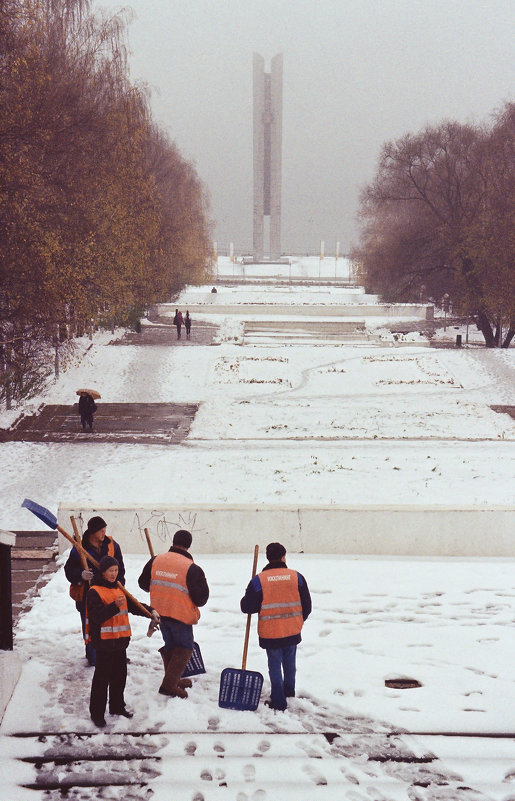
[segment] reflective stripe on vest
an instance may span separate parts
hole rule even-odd
[[[186,556],[172,551],[158,556],[152,562],[150,589],[150,605],[163,616],[170,617],[190,625],[196,624],[200,617],[200,611],[190,598],[186,580],[187,573],[192,564],[192,560]]]
[[[298,586],[298,573],[285,567],[261,572],[258,577],[262,586],[263,599],[258,619],[258,633],[260,637],[274,639],[292,636],[300,633],[303,625],[302,606]]]
[[[131,630],[129,621],[127,604],[119,610],[117,614],[102,623],[100,629],[100,639],[105,640],[123,638],[131,637]],[[95,586],[94,589],[98,594],[105,606],[114,602],[116,598],[120,597],[120,589],[99,586]],[[86,603],[85,634],[85,643],[91,642],[88,608]]]

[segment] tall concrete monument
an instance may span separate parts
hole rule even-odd
[[[271,61],[271,73],[264,73],[264,57],[255,53],[253,57],[253,163],[254,185],[253,220],[253,257],[255,262],[261,262],[266,254],[272,259],[277,259],[281,253],[281,194],[282,160],[282,102],[283,58],[282,54],[275,55]],[[269,217],[269,247],[265,248],[265,217]]]

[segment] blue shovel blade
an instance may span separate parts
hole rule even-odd
[[[57,529],[58,522],[56,517],[49,510],[29,499],[25,498],[21,505],[21,506],[26,508],[30,511],[44,523],[52,529]]]
[[[194,642],[192,655],[183,672],[182,677],[183,678],[206,673],[206,671],[198,643]]]
[[[261,673],[241,669],[225,668],[222,672],[221,677],[219,695],[219,706],[223,708],[238,710],[248,710],[252,711],[256,710],[259,703],[263,682],[263,677]]]

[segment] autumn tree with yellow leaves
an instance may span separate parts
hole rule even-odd
[[[186,284],[204,281],[212,254],[207,194],[193,167],[152,121],[146,93],[129,82],[125,51],[126,16],[93,16],[89,0],[3,0],[0,6],[0,398],[7,402],[35,391],[49,369],[51,348],[63,338],[84,330],[91,320],[111,325],[131,322],[147,305],[163,299]]]

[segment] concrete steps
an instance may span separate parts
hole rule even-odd
[[[117,732],[78,732],[62,731],[20,732],[0,739],[0,745],[18,753],[17,783],[19,787],[45,794],[48,801],[66,798],[71,801],[94,797],[115,799],[144,799],[152,797],[154,801],[197,801],[248,799],[289,799],[309,797],[311,801],[333,801],[340,799],[412,798],[427,801],[479,801],[494,788],[499,793],[506,789],[487,772],[488,779],[471,787],[458,775],[444,766],[418,737],[361,732],[358,720],[354,731],[286,732],[188,732],[168,731],[164,729]],[[492,754],[488,749],[483,758],[483,769],[491,768]]]
[[[331,344],[342,342],[366,342],[370,339],[365,328],[365,322],[361,320],[357,321],[351,320],[331,321],[322,319],[316,320],[277,320],[245,321],[243,344],[256,344],[275,341],[279,344],[310,344],[324,342]]]
[[[46,583],[56,568],[55,560],[58,552],[57,533],[47,529],[43,531],[15,531],[16,543],[11,550],[12,611],[13,615],[13,623],[15,626],[22,612],[30,605],[32,599]]]

